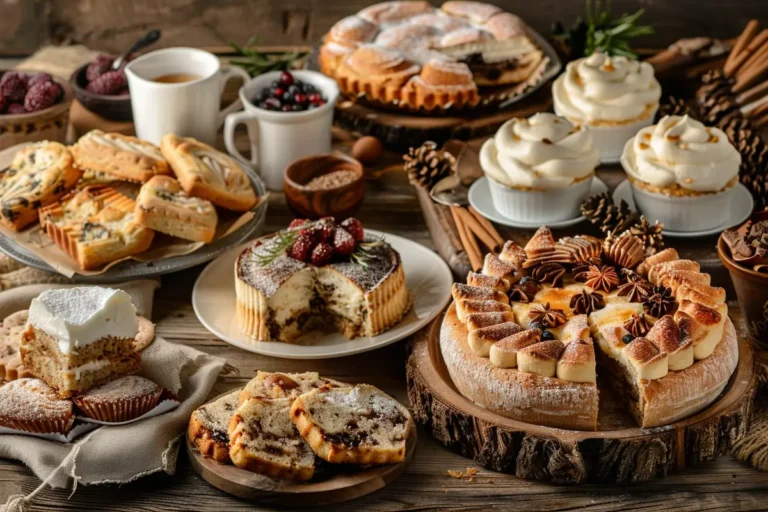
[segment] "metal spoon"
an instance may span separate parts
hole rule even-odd
[[[456,173],[441,180],[430,189],[430,196],[434,201],[447,206],[465,206],[469,204],[468,197],[469,186],[478,178],[479,168],[478,155],[464,142],[449,139],[444,146],[445,150],[456,156]]]
[[[130,48],[130,49],[115,59],[111,66],[111,70],[117,70],[131,54],[140,50],[158,41],[161,36],[160,30],[154,29],[149,31],[135,42]]]

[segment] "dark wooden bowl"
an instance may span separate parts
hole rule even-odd
[[[121,122],[133,120],[131,107],[130,96],[126,95],[106,95],[96,94],[86,90],[87,83],[86,74],[86,70],[89,64],[84,64],[72,73],[70,80],[76,99],[88,110],[108,120]]]
[[[329,216],[342,220],[353,215],[357,212],[364,198],[365,188],[363,167],[361,163],[350,157],[345,157],[328,154],[312,156],[297,160],[291,163],[286,170],[284,182],[284,190],[289,207],[300,218],[316,219]],[[353,171],[358,177],[353,181],[335,188],[316,190],[309,189],[306,184],[316,177],[341,169]]]
[[[74,97],[72,87],[64,80],[54,76],[53,80],[62,88],[63,96],[60,102],[41,111],[19,114],[0,114],[0,149],[4,149],[21,143],[36,142],[47,140],[65,143],[70,109]],[[29,70],[23,71],[30,75],[36,75],[39,71]]]

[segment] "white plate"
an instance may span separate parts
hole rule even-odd
[[[233,345],[248,351],[269,356],[292,359],[321,359],[352,355],[376,349],[398,341],[414,333],[438,315],[450,301],[453,278],[449,267],[436,253],[421,245],[402,237],[367,229],[368,235],[381,236],[400,254],[406,278],[406,285],[412,297],[413,306],[407,315],[397,324],[382,334],[372,337],[349,340],[339,333],[310,332],[302,336],[298,343],[254,341],[240,332],[235,319],[236,300],[234,277],[234,263],[245,245],[232,249],[211,262],[199,276],[193,290],[192,301],[195,313],[202,324],[216,336]]]
[[[490,190],[487,177],[482,177],[475,181],[469,189],[468,198],[470,205],[486,218],[504,226],[527,229],[535,229],[541,226],[541,223],[525,223],[512,220],[498,212],[494,206],[491,199]],[[582,214],[577,217],[563,221],[547,223],[547,226],[551,228],[562,228],[577,224],[586,219]],[[608,188],[603,181],[596,177],[592,181],[589,197],[590,196],[606,192]]]
[[[727,217],[722,224],[714,228],[698,231],[688,231],[684,232],[678,231],[663,230],[662,234],[666,236],[678,238],[691,238],[718,234],[727,229],[741,224],[749,218],[752,213],[754,205],[754,201],[752,196],[748,189],[741,183],[737,183],[734,192],[731,209],[726,213]],[[622,200],[626,201],[632,211],[636,211],[636,206],[633,197],[629,180],[624,179],[616,188],[613,194],[613,201],[618,204]]]

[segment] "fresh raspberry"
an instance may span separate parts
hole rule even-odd
[[[320,222],[315,228],[319,242],[327,242],[332,240],[336,229],[335,223],[331,222]]]
[[[364,229],[360,221],[354,218],[350,217],[341,222],[341,227],[345,229],[355,240],[357,242],[362,242],[365,236]]]
[[[316,266],[324,266],[330,261],[333,256],[333,248],[329,244],[325,243],[319,243],[312,251],[311,259],[311,263]]]
[[[61,95],[61,90],[59,86],[53,82],[45,82],[36,84],[29,89],[24,99],[24,107],[27,112],[32,112],[42,110],[53,106],[58,100]]]
[[[94,81],[109,70],[115,58],[114,56],[104,54],[100,54],[89,64],[86,70],[86,77],[88,82]]]
[[[304,234],[300,234],[289,250],[288,254],[290,257],[303,262],[308,262],[313,251],[315,244],[313,237]]]
[[[27,112],[24,106],[20,103],[11,103],[7,108],[7,114],[22,114]]]
[[[29,78],[28,85],[30,88],[34,85],[38,83],[53,82],[53,79],[51,75],[47,73],[39,73]]]
[[[291,229],[295,229],[300,227],[309,222],[307,219],[297,219],[299,218],[292,220],[288,228]]]
[[[347,256],[353,253],[356,248],[356,241],[347,231],[341,228],[336,228],[333,239],[333,246],[336,253],[343,256]]]
[[[13,72],[6,72],[0,81],[0,93],[4,96],[11,102],[23,102],[24,98],[26,94],[28,85],[27,86],[28,77],[25,73]]]
[[[96,94],[107,95],[114,95],[126,87],[127,83],[127,79],[125,73],[122,71],[107,71],[87,85],[86,90]]]

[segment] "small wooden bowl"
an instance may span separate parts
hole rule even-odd
[[[330,216],[338,220],[342,220],[355,214],[359,208],[364,198],[365,188],[363,167],[360,162],[350,157],[345,157],[328,154],[322,154],[303,158],[292,162],[285,171],[284,190],[289,207],[299,218],[317,219]],[[349,170],[355,173],[357,177],[352,182],[333,188],[313,190],[306,186],[312,179],[338,170]]]
[[[36,142],[45,140],[66,143],[66,138],[69,116],[69,111],[74,97],[72,87],[64,80],[57,77],[52,78],[62,88],[63,96],[60,102],[46,109],[35,112],[20,114],[0,114],[0,150],[22,143]],[[28,74],[33,75],[40,72],[24,70]]]
[[[107,120],[122,122],[133,121],[131,103],[129,95],[105,95],[92,93],[86,89],[87,84],[86,71],[89,64],[84,64],[72,73],[70,80],[76,99],[88,110]]]

